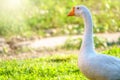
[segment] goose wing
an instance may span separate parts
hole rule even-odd
[[[115,57],[102,54],[99,54],[95,57],[97,57],[95,62],[97,63],[98,62],[96,61],[100,61],[98,63],[101,63],[99,65],[100,68],[98,68],[103,70],[101,70],[104,74],[105,75],[110,79],[108,80],[120,80],[120,59]]]

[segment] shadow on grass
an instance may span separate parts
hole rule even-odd
[[[58,58],[56,59],[51,59],[48,61],[53,62],[66,62],[71,60],[71,58]]]
[[[80,71],[81,70],[77,69],[71,72],[75,73],[79,73]]]

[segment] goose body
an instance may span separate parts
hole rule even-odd
[[[73,8],[68,15],[69,16],[82,16],[83,20],[84,20],[85,30],[83,39],[79,55],[78,60],[78,65],[80,69],[80,70],[88,79],[93,80],[120,80],[120,59],[112,56],[110,56],[103,54],[99,54],[95,52],[94,47],[93,34],[93,30],[92,19],[91,14],[87,7],[86,7],[82,5],[78,6],[73,7]]]

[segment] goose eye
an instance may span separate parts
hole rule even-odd
[[[77,9],[80,9],[78,6]]]

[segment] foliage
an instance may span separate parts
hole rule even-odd
[[[71,39],[67,39],[65,43],[62,47],[62,48],[67,49],[79,49],[81,45],[82,41],[82,39],[80,38],[74,38],[76,39],[69,38]]]
[[[0,61],[0,80],[87,80],[82,74],[79,70],[79,68],[77,66],[77,56],[76,54],[72,55],[74,54],[65,55],[59,54],[60,55],[56,55],[47,57],[32,59],[20,60],[12,60],[4,61]],[[103,53],[116,56],[119,57],[120,49],[119,47],[114,47],[109,50],[103,52]]]
[[[31,36],[35,35],[46,36],[51,36],[65,34],[78,34],[83,32],[83,20],[75,17],[67,17],[67,15],[70,10],[74,5],[81,4],[86,5],[91,11],[93,15],[94,25],[94,32],[113,32],[120,31],[120,24],[119,19],[120,15],[119,14],[120,8],[120,4],[119,0],[111,1],[113,0],[104,0],[100,2],[96,0],[68,0],[70,1],[62,0],[25,0],[27,1],[21,0],[22,6],[17,7],[17,6],[10,7],[10,3],[12,4],[14,3],[10,2],[9,5],[4,5],[6,4],[8,0],[0,0],[0,35],[7,36],[16,35]],[[19,0],[14,0],[17,1]]]
[[[75,38],[69,38],[71,39],[67,39],[65,43],[62,47],[62,48],[67,49],[79,49],[81,45],[82,41],[82,39],[81,38],[77,38],[73,39]],[[107,42],[107,40],[100,38],[96,36],[94,36],[94,40],[95,48],[103,49],[107,47],[108,47]]]
[[[109,50],[103,51],[103,53],[115,56],[120,57],[120,53],[119,55],[120,51],[120,47],[117,47],[115,46],[113,47]]]

